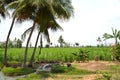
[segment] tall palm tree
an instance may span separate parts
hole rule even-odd
[[[14,0],[9,0],[11,1],[5,0],[10,4],[6,5],[8,6],[8,9],[14,9],[13,14],[12,13],[13,18],[10,29],[7,36],[5,47],[5,49],[3,61],[4,64],[7,65],[7,54],[8,42],[11,32],[12,31],[15,20],[16,18],[16,21],[21,22],[25,21],[23,20],[27,20],[31,17],[28,17],[32,14],[28,13],[31,11],[29,10],[33,10],[33,7],[26,7],[30,9],[28,9],[24,8],[24,5],[21,5],[24,3],[20,1],[22,0],[16,0],[18,1]],[[9,2],[12,1],[14,2]],[[20,4],[20,2],[21,2],[21,3]],[[21,7],[22,7],[22,8],[21,9]]]
[[[8,43],[11,31],[12,31],[13,25],[15,20],[15,16],[12,21],[10,29],[8,33],[5,45],[5,50],[3,60],[3,64],[6,65],[7,65],[7,51]],[[0,1],[3,3],[0,5],[0,13],[4,18],[7,12],[8,15],[8,11],[5,9],[6,5],[10,3],[11,2],[13,1],[10,0],[9,2],[5,0]]]
[[[116,39],[115,40],[115,44],[119,43],[118,42],[118,39],[120,39],[120,30],[114,29],[112,27],[112,34],[108,34],[108,33],[103,34],[103,36],[104,40],[112,38]]]

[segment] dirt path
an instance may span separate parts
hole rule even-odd
[[[112,65],[116,65],[120,64],[120,63],[116,62],[100,61],[89,61],[91,62],[83,63],[76,63],[78,64],[75,63],[77,66],[78,69],[85,69],[93,71],[104,70],[109,69],[109,66]],[[97,74],[91,74],[89,75],[82,76],[84,77],[80,80],[93,80],[97,77],[103,76],[101,75],[98,76]],[[74,63],[73,63],[73,64],[74,64]]]
[[[108,66],[111,65],[115,65],[120,64],[120,63],[115,62],[117,63],[113,62],[115,63],[111,62],[105,61],[89,61],[91,62],[83,63],[76,63],[78,64],[75,63],[77,66],[78,69],[85,69],[93,71],[102,70],[108,69]],[[73,63],[73,64],[74,64],[74,63]]]

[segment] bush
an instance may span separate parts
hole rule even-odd
[[[21,67],[16,68],[8,67],[4,67],[2,70],[2,73],[3,71],[4,75],[9,76],[13,76],[24,75],[34,72],[35,70],[28,68],[19,68]]]
[[[115,44],[117,45],[113,46],[112,50],[111,48],[112,54],[112,60],[117,61],[119,61],[120,63],[120,44]]]
[[[64,66],[56,65],[58,66],[53,66],[51,70],[52,73],[63,73],[71,75],[78,75],[91,74],[95,73],[95,72],[81,69],[81,70],[76,69],[76,68],[71,66],[71,67]]]
[[[112,74],[108,73],[103,73],[105,74],[102,74],[104,78],[108,79],[106,80],[111,80]]]
[[[66,66],[62,66],[56,65],[57,66],[53,66],[51,70],[52,73],[63,73],[67,71],[67,67]]]
[[[72,53],[77,59],[77,61],[79,61],[83,62],[88,61],[89,57],[89,51],[79,49],[79,52],[73,53]]]

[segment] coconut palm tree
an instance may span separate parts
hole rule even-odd
[[[12,31],[15,20],[15,18],[17,22],[22,22],[31,18],[30,16],[33,15],[29,13],[31,9],[32,10],[35,8],[28,6],[25,8],[24,9],[24,5],[22,4],[25,3],[24,0],[23,1],[22,3],[22,1],[20,0],[15,1],[16,0],[11,0],[7,2],[10,4],[6,5],[8,6],[8,9],[14,9],[13,14],[12,13],[13,18],[10,29],[7,36],[5,47],[5,49],[3,61],[4,64],[7,65],[7,54],[8,42],[11,32]],[[10,3],[10,1],[14,1],[13,2]],[[28,8],[30,9],[26,9],[26,8]],[[6,1],[7,1],[8,0],[6,0]],[[34,25],[34,24],[33,23],[33,25]]]
[[[39,23],[41,27],[40,28],[44,28],[45,30],[44,26],[45,27],[49,20],[46,18],[48,18],[47,14],[48,15],[47,13],[50,13],[54,15],[53,18],[68,19],[69,19],[73,11],[73,8],[69,6],[71,5],[66,5],[66,7],[63,6],[65,6],[65,2],[55,1],[51,0],[51,3],[49,0],[47,1],[43,1],[38,0],[34,1],[29,1],[32,3],[30,4],[34,4],[32,5],[37,7],[36,11],[35,15],[36,13],[36,17],[33,19],[35,19],[37,23]],[[23,67],[27,66],[26,65],[26,59],[27,55],[26,57],[28,49],[28,48],[26,45],[26,50],[24,51],[26,51],[24,56]],[[44,29],[40,29],[42,30]],[[69,2],[70,4],[70,1]]]
[[[5,50],[3,60],[3,64],[6,65],[7,65],[7,50],[9,38],[10,34],[12,30],[15,19],[16,18],[13,18],[10,29],[8,33],[5,45]],[[0,1],[3,3],[0,5],[0,13],[4,18],[7,12],[8,15],[8,11],[6,11],[5,6],[11,2],[13,1],[9,0],[11,1],[4,0]]]
[[[108,34],[108,33],[103,34],[103,38],[104,40],[114,38],[115,40],[115,44],[119,43],[118,42],[118,39],[120,39],[120,30],[114,29],[112,27],[112,34]]]
[[[21,11],[27,14],[31,14],[29,16],[25,17],[25,19],[29,17],[33,18],[33,23],[34,21],[32,28],[32,29],[28,38],[25,51],[24,56],[24,58],[22,66],[24,68],[26,66],[26,62],[28,49],[28,45],[33,31],[35,27],[35,24],[38,23],[40,24],[41,28],[44,28],[48,22],[48,18],[47,20],[48,16],[47,16],[48,14],[46,13],[50,13],[54,15],[53,18],[58,19],[56,18],[63,19],[69,19],[73,13],[73,8],[71,4],[71,0],[64,1],[62,0],[55,0],[57,1],[51,0],[18,0],[21,2],[19,3],[20,5],[19,7],[18,5],[16,9],[17,11],[15,14],[21,13]],[[23,20],[26,15],[22,15],[21,17],[24,18],[19,20]],[[26,11],[29,10],[29,12]],[[30,9],[31,8],[33,9]]]
[[[53,21],[49,21],[49,22],[46,26],[48,27],[40,28],[42,27],[38,25],[37,27],[38,33],[35,45],[31,58],[29,63],[28,66],[30,67],[34,66],[32,65],[34,58],[34,57],[36,50],[37,45],[40,34],[43,35],[46,39],[49,44],[50,42],[50,41],[48,29],[51,29],[52,31],[63,30],[59,24],[54,20],[54,19],[53,17]],[[32,28],[30,28],[26,30],[22,36],[22,38],[25,38],[27,33],[29,33],[31,29]],[[50,15],[49,18],[47,19],[50,19]]]

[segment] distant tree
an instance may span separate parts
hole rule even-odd
[[[17,39],[16,36],[13,42],[13,45],[16,49],[17,47]]]
[[[63,45],[65,42],[62,36],[61,34],[58,40],[59,45],[60,43],[60,47],[63,47]]]
[[[65,42],[64,45],[66,47],[70,47],[70,43]]]
[[[108,34],[108,33],[103,34],[103,38],[104,40],[112,38],[116,39],[115,40],[115,44],[119,43],[118,42],[118,39],[120,39],[120,30],[114,29],[112,27],[112,34]]]
[[[102,41],[103,40],[99,37],[95,40],[99,43],[98,46],[103,46]]]
[[[0,48],[4,48],[5,46],[5,42],[0,42]]]
[[[78,48],[79,44],[78,41],[77,43],[76,41],[75,44]]]
[[[47,44],[46,43],[45,48],[49,48],[49,44]]]
[[[102,39],[103,37],[103,41],[105,41],[105,46],[107,46],[107,42],[105,38],[107,35],[107,33],[104,33]]]
[[[32,47],[32,43],[30,41],[29,45],[30,49]]]
[[[12,42],[9,38],[8,42],[8,46],[9,48],[13,48],[13,40]]]
[[[17,41],[17,48],[21,48],[22,46],[22,42],[19,38]]]

